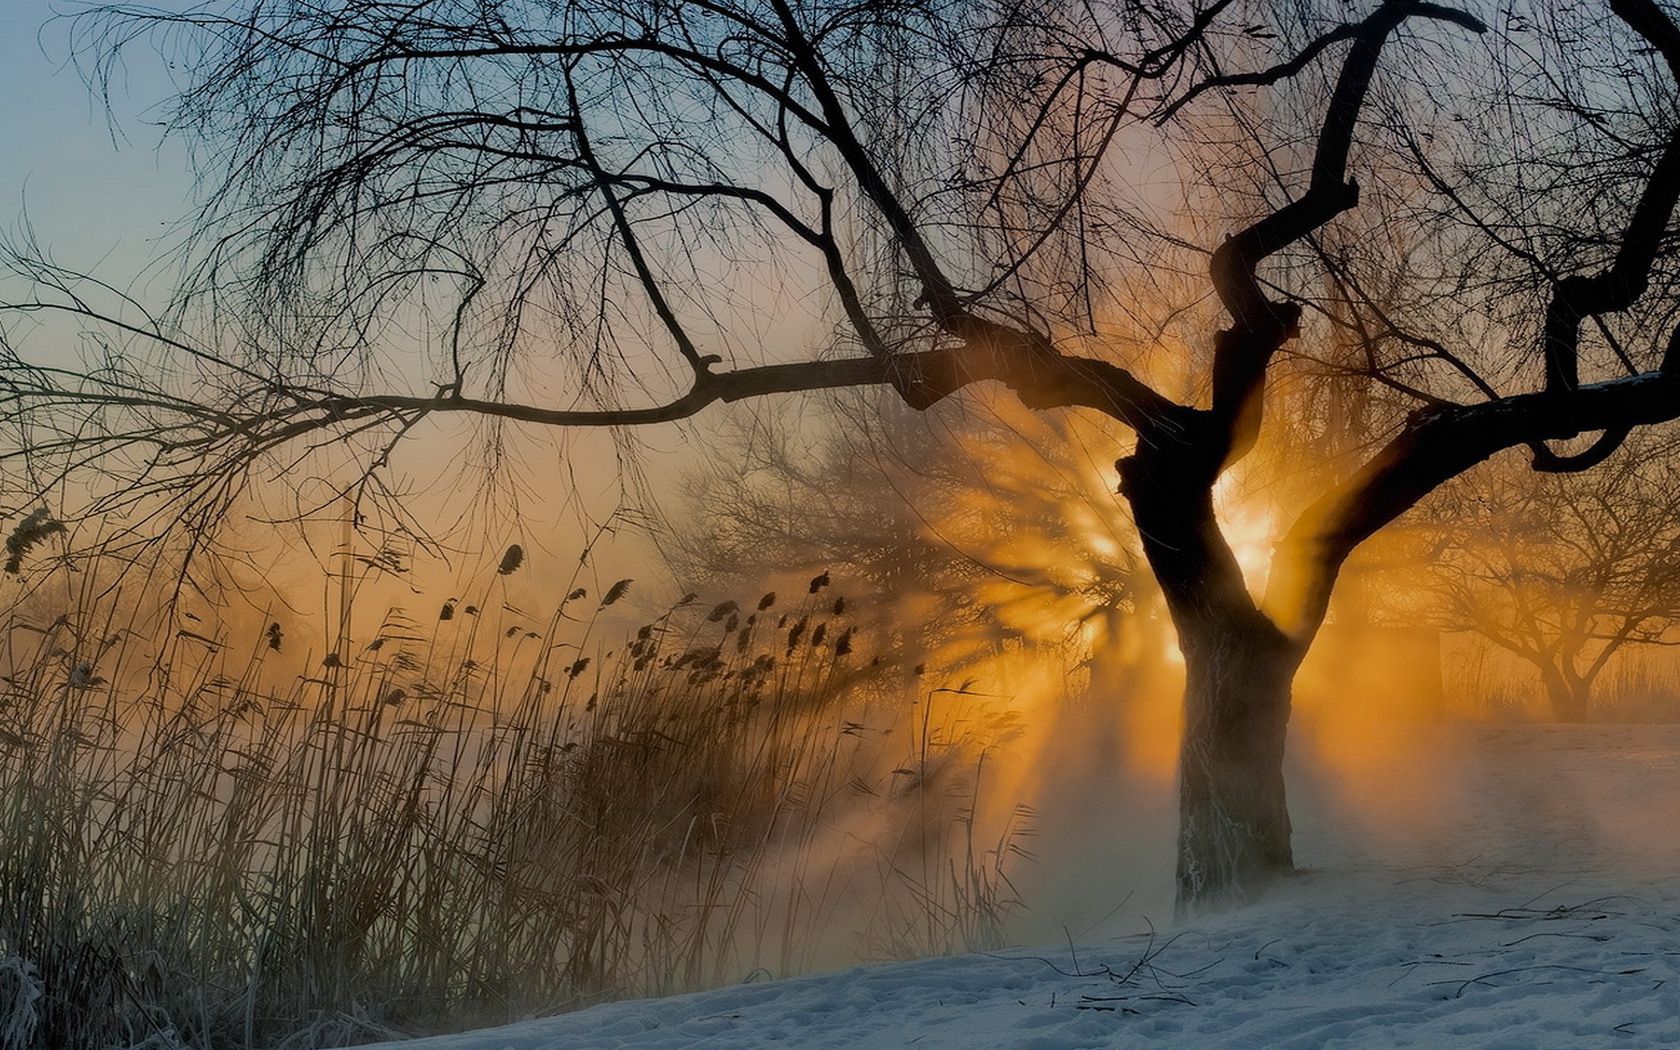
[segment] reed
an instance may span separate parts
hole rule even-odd
[[[875,660],[844,602],[816,583],[797,601],[682,602],[625,631],[604,626],[604,607],[626,597],[625,580],[596,600],[575,587],[539,622],[527,623],[495,595],[523,558],[509,552],[477,601],[386,613],[372,638],[336,647],[301,676],[280,669],[285,632],[266,622],[249,638],[183,631],[161,652],[92,597],[50,620],[18,609],[0,628],[0,1047],[318,1047],[497,1023],[626,995],[648,995],[877,957],[994,947],[1016,896],[1006,874],[1030,814],[1019,808],[997,829],[977,826],[985,750],[905,703],[903,673]]]

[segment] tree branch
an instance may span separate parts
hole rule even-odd
[[[1444,19],[1481,33],[1486,26],[1463,12],[1407,0],[1389,0],[1348,33],[1354,43],[1345,57],[1320,127],[1306,193],[1227,239],[1213,254],[1209,271],[1215,291],[1234,324],[1217,338],[1213,374],[1213,411],[1227,432],[1227,446],[1220,458],[1221,464],[1249,449],[1258,433],[1265,372],[1275,351],[1298,331],[1300,306],[1270,300],[1256,277],[1259,264],[1273,254],[1306,237],[1358,202],[1358,184],[1345,176],[1354,133],[1379,58],[1390,34],[1412,15]]]
[[[1610,266],[1591,276],[1573,275],[1555,281],[1541,339],[1546,368],[1546,390],[1564,394],[1578,386],[1580,328],[1585,319],[1630,308],[1646,290],[1664,233],[1680,196],[1680,129],[1670,136],[1625,226],[1616,255]],[[1680,87],[1680,30],[1653,0],[1611,0],[1611,7],[1624,22],[1664,56]]]
[[[1579,387],[1566,401],[1545,390],[1475,405],[1432,408],[1415,413],[1402,431],[1353,476],[1310,506],[1281,541],[1265,604],[1290,633],[1310,635],[1322,621],[1336,576],[1351,551],[1445,482],[1503,450],[1596,430],[1618,430],[1680,419],[1680,375],[1656,371]]]
[[[1143,433],[1158,434],[1184,425],[1188,411],[1153,390],[1127,370],[1103,361],[1067,356],[1025,358],[1005,347],[973,345],[895,355],[775,364],[698,375],[688,393],[663,404],[644,408],[568,410],[452,396],[424,397],[401,395],[334,396],[320,399],[310,406],[332,415],[358,414],[369,409],[433,412],[459,412],[551,426],[610,427],[650,424],[688,419],[710,405],[776,394],[879,385],[893,386],[914,406],[926,408],[968,385],[988,380],[1004,383],[1032,408],[1083,407],[1102,412]]]

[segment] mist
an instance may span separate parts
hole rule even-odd
[[[373,0],[74,8],[0,44],[15,203],[0,242],[0,1048],[318,1048],[459,1032],[463,1050],[517,1021],[534,1046],[800,1041],[874,1045],[1442,1045],[1653,1043],[1671,1007],[1674,834],[1661,818],[1680,802],[1680,237],[1680,22],[1657,0],[1521,1],[1490,13],[1407,0],[1084,4],[443,0],[412,9]]]

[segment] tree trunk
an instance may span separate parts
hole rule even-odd
[[[1123,493],[1127,496],[1155,577],[1162,587],[1186,664],[1185,727],[1180,759],[1180,819],[1177,865],[1178,912],[1250,900],[1280,875],[1292,870],[1290,831],[1282,768],[1292,680],[1307,645],[1284,632],[1250,595],[1241,569],[1218,526],[1211,495],[1218,459],[1199,464],[1161,449],[1143,449],[1119,463]]]
[[[1294,870],[1283,769],[1291,684],[1301,654],[1269,622],[1257,614],[1179,631],[1186,662],[1185,729],[1181,755],[1180,814],[1177,867],[1179,913],[1250,900],[1278,877]]]
[[[1556,721],[1566,723],[1581,723],[1587,721],[1590,707],[1590,686],[1588,682],[1568,677],[1551,668],[1541,671],[1553,717]]]

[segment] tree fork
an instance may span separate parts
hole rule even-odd
[[[1181,746],[1177,883],[1179,913],[1248,900],[1293,868],[1283,764],[1294,674],[1307,645],[1282,631],[1255,602],[1217,522],[1211,491],[1220,468],[1219,445],[1158,443],[1120,461],[1121,491],[1131,505],[1149,562],[1163,588],[1185,662],[1184,733]]]

